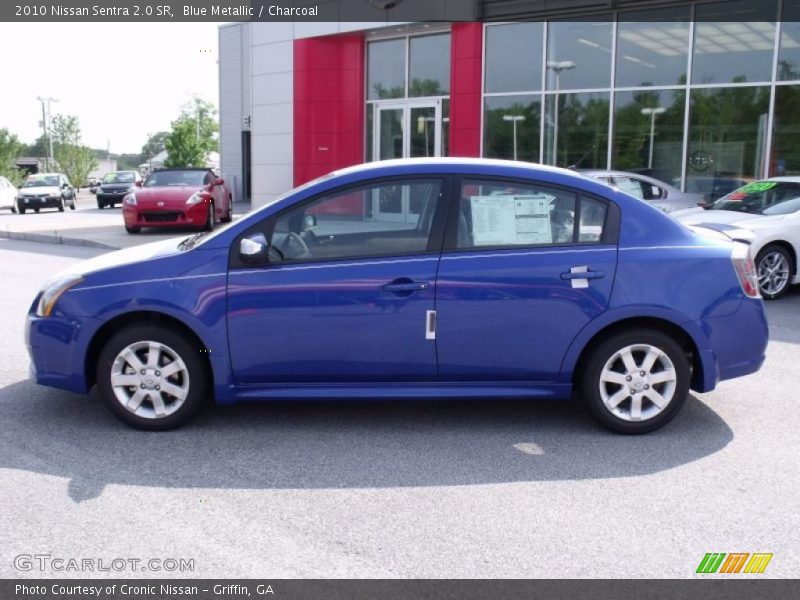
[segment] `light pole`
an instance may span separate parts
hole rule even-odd
[[[650,129],[649,150],[648,169],[652,169],[653,157],[654,131],[655,120],[656,116],[665,112],[666,108],[658,106],[660,107],[649,107],[641,109],[641,114],[645,116],[650,116]]]
[[[52,169],[53,159],[53,145],[51,129],[50,125],[51,121],[51,102],[58,102],[57,98],[49,97],[43,97],[37,96],[37,100],[41,102],[42,106],[43,122],[43,131],[48,143],[48,155],[46,161],[46,170],[48,171]],[[46,112],[45,109],[45,102],[46,104]]]
[[[557,161],[558,128],[559,108],[560,76],[561,72],[575,68],[576,64],[573,60],[567,60],[563,61],[548,61],[546,67],[555,72],[556,81],[555,92],[554,120],[553,141],[553,147],[552,151],[553,165],[556,165]]]
[[[513,131],[513,158],[516,162],[518,156],[517,147],[517,123],[525,121],[525,116],[521,115],[504,115],[503,118],[504,121],[512,123]]]

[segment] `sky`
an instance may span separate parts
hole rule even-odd
[[[57,98],[51,105],[52,114],[71,114],[79,118],[84,144],[94,148],[109,148],[112,153],[139,153],[149,134],[168,129],[183,105],[195,95],[218,105],[218,23],[0,23],[0,129],[6,128],[24,143],[33,143],[41,134],[42,107],[36,96]]]

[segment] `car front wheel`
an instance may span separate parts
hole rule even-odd
[[[208,389],[208,379],[199,348],[185,339],[180,333],[171,329],[146,325],[134,325],[121,330],[108,341],[100,353],[97,370],[97,384],[103,399],[114,414],[127,424],[139,429],[157,431],[172,429],[186,423],[202,406]]]
[[[685,402],[688,395],[691,374],[689,362],[685,352],[669,335],[657,330],[642,329],[621,332],[610,337],[593,348],[581,376],[581,393],[591,412],[600,423],[615,432],[629,434],[642,434],[658,429],[674,418]]]
[[[208,204],[207,218],[202,230],[209,231],[213,231],[216,223],[216,216],[215,207],[213,203]]]
[[[773,244],[766,247],[760,251],[756,259],[756,266],[760,292],[766,301],[776,299],[784,295],[788,290],[794,269],[792,259],[788,251],[782,246]]]

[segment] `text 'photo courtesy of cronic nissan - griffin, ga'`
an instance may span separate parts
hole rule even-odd
[[[50,280],[33,300],[27,318],[26,339],[37,383],[86,394],[95,386],[111,411],[131,426],[151,430],[167,430],[186,423],[210,398],[221,404],[260,400],[314,398],[580,398],[601,424],[618,433],[643,434],[665,425],[680,411],[690,391],[709,392],[718,382],[754,373],[763,364],[769,332],[751,247],[754,233],[739,227],[740,211],[730,223],[706,218],[724,205],[700,213],[696,224],[686,225],[648,203],[575,171],[518,162],[474,159],[411,159],[371,163],[341,170],[301,186],[217,232],[129,248],[82,262]],[[124,199],[128,229],[149,225],[149,180]],[[205,173],[156,174],[167,189],[209,185]],[[380,208],[394,202],[409,207],[403,220],[382,218]],[[180,213],[188,214],[186,197],[180,196]]]

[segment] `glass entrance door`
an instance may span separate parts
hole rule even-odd
[[[441,156],[442,140],[442,113],[440,100],[419,102],[389,103],[377,103],[375,107],[376,113],[373,135],[374,160]],[[382,194],[380,198],[373,198],[372,213],[376,221],[415,222],[420,209],[398,189],[398,194]]]

